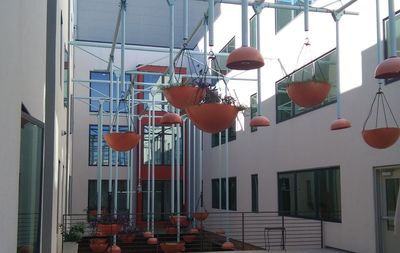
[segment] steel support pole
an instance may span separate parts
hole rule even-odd
[[[340,119],[341,117],[341,100],[340,79],[341,78],[340,73],[340,61],[341,63],[340,56],[340,46],[339,23],[340,19],[339,17],[336,21],[335,19],[336,35],[336,52],[337,56],[336,73],[337,84],[336,91],[337,102],[336,105],[336,113],[337,119]]]
[[[248,46],[248,0],[242,0],[242,21],[242,45],[243,47]]]
[[[262,115],[261,106],[261,68],[258,68],[257,71],[257,113],[260,117]],[[256,47],[259,52],[261,52],[261,39],[260,24],[261,26],[260,19],[260,14],[262,10],[263,9],[260,9],[256,11]]]
[[[208,19],[209,37],[209,46],[212,47],[214,46],[214,0],[209,0],[208,11]]]
[[[147,209],[147,231],[150,231],[150,200],[151,202],[150,195],[151,178],[150,169],[151,169],[150,158],[151,157],[151,161],[152,160],[155,158],[151,156],[150,155],[151,151],[152,141],[150,131],[151,127],[151,110],[149,107],[148,116],[148,127],[147,131],[148,145],[147,151],[148,149],[147,158],[148,156],[147,163]]]
[[[309,1],[307,0],[305,1],[304,2],[304,31],[308,32],[309,30]]]
[[[180,147],[181,149],[180,142],[180,137],[181,139],[180,130],[181,132],[180,124],[177,124],[177,218],[178,216],[177,223],[177,242],[181,241],[180,240],[180,236],[181,232],[180,227],[180,222],[181,202],[181,194],[180,185],[181,187],[180,181],[181,177],[180,154],[181,156]],[[179,114],[179,109],[178,112]]]
[[[396,34],[396,26],[395,17],[394,0],[388,0],[389,18],[388,23],[389,21],[389,34],[390,56],[395,57],[397,56]]]
[[[152,101],[153,99],[152,106],[152,148],[151,146],[152,154],[152,181],[152,206],[152,228],[151,230],[154,236],[154,221],[155,215],[154,217],[155,207],[155,155],[154,144],[155,134],[154,136],[155,128],[155,102],[154,104],[155,98],[155,94],[152,94]]]
[[[183,0],[183,25],[184,23],[183,31],[183,35],[184,47],[186,47],[186,45],[188,38],[188,13],[189,11],[188,0]]]
[[[97,217],[101,217],[101,204],[102,197],[101,199],[102,193],[102,165],[103,161],[102,150],[102,144],[103,134],[102,136],[103,128],[103,103],[101,100],[99,103],[99,107],[98,128],[98,149],[97,170]]]
[[[191,120],[189,118],[188,120],[188,136],[187,141],[188,139],[187,151],[188,159],[187,166],[188,174],[187,178],[188,182],[188,187],[187,185],[188,190],[187,197],[188,195],[187,206],[187,211],[189,215],[189,217],[192,217],[192,211],[191,188],[192,187],[191,180],[191,172],[192,168],[191,157],[192,154],[191,149],[192,148],[191,143],[192,138],[191,134],[192,130]]]

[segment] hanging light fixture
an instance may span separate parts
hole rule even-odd
[[[182,123],[182,119],[181,118],[178,114],[169,112],[168,112],[164,114],[161,119],[160,122],[161,125],[167,125],[180,124]]]
[[[228,241],[227,241],[223,243],[221,247],[223,250],[233,250],[234,248],[234,244],[232,242]]]
[[[270,126],[270,121],[267,117],[263,116],[257,116],[252,119],[251,118],[250,125],[252,127],[265,127]]]
[[[248,47],[248,11],[247,13],[248,5],[248,0],[242,0],[242,47],[236,49],[232,51],[228,57],[226,67],[237,70],[248,70],[260,68],[264,66],[264,60],[262,56],[258,50],[252,47]]]

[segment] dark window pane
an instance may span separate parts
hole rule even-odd
[[[231,141],[236,140],[236,122],[231,126],[233,127],[228,128],[228,140]],[[218,146],[219,144],[219,133],[214,133],[211,135],[212,141],[212,147]],[[226,137],[225,139],[226,133],[225,129],[224,131],[219,132],[221,133],[221,144],[224,144],[226,141]]]
[[[281,173],[283,174],[279,174],[278,180],[279,194],[279,210],[284,214],[291,215],[295,215],[296,213],[296,198],[295,200],[296,193],[295,178],[295,174],[293,173]]]
[[[252,175],[251,176],[251,192],[252,208],[252,212],[257,212],[259,211],[258,202],[258,175],[256,174]]]
[[[236,177],[231,177],[227,180],[229,180],[229,210],[231,210],[235,211],[237,208],[237,190]]]
[[[253,119],[256,115],[257,117],[257,111],[258,107],[257,109],[258,104],[257,99],[257,93],[256,93],[250,96],[250,118]],[[257,127],[251,127],[251,132],[257,131]]]
[[[225,178],[221,178],[221,209],[225,210],[226,208],[226,182]]]
[[[392,217],[394,217],[396,208],[397,199],[397,195],[399,191],[400,181],[400,179],[396,178],[385,179],[386,185],[386,206],[387,208],[385,216]],[[392,231],[394,231],[394,221],[392,220],[388,220],[387,223],[387,230]]]
[[[114,202],[115,184],[114,180],[111,181],[112,187],[112,192],[110,193],[108,192],[109,186],[109,180],[102,180],[101,191],[101,206],[102,212],[106,213],[113,213],[114,209]],[[126,180],[118,180],[117,199],[117,212],[123,212],[128,210],[126,198],[126,194],[127,184]],[[88,180],[88,213],[92,210],[97,210],[97,180]]]
[[[219,179],[212,179],[212,208],[216,208],[216,209],[220,208],[219,204],[220,200],[219,183]]]

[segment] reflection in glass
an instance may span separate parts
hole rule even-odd
[[[33,252],[39,252],[40,244],[40,234],[41,202],[43,161],[43,128],[35,123],[33,119],[27,115],[23,114],[22,118],[21,133],[20,160],[18,206],[18,224],[17,247],[19,248],[25,246],[33,248]]]

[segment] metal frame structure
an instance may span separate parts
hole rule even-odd
[[[109,97],[73,97],[77,100],[95,99],[99,101],[98,120],[98,126],[99,132],[98,136],[97,197],[97,214],[101,215],[102,169],[102,128],[104,116],[109,116],[110,126],[112,132],[114,122],[118,133],[120,116],[118,108],[114,114],[114,102],[118,107],[120,100],[119,96],[114,97],[113,92],[114,84],[118,95],[120,86],[125,88],[125,73],[163,75],[167,73],[155,72],[151,73],[141,71],[137,68],[132,70],[125,70],[125,58],[126,50],[137,50],[141,51],[169,53],[169,55],[147,64],[150,65],[169,56],[169,65],[168,72],[170,83],[174,78],[174,61],[181,51],[174,48],[174,6],[175,0],[166,0],[168,4],[170,13],[170,30],[171,40],[169,49],[142,46],[126,45],[125,41],[126,29],[126,0],[120,0],[120,7],[114,33],[112,45],[101,43],[77,41],[70,42],[71,45],[108,64],[107,70],[110,74],[110,81],[72,79],[73,84],[80,84],[90,89],[92,89],[84,84],[93,81],[98,82],[109,83]],[[156,116],[155,109],[155,104],[165,104],[165,101],[155,101],[156,92],[154,84],[142,82],[137,84],[145,85],[149,88],[141,89],[135,89],[135,85],[130,85],[130,91],[123,90],[126,95],[124,99],[130,107],[127,114],[129,131],[133,131],[137,122],[141,125],[142,118],[148,116],[148,124],[149,134],[151,133],[149,157],[151,153],[151,164],[148,163],[148,177],[152,182],[147,184],[147,231],[154,231],[154,209],[155,187],[154,134],[155,120]],[[184,118],[183,130],[188,129],[188,145],[183,147],[188,151],[188,193],[182,192],[183,202],[187,201],[188,213],[196,212],[196,197],[201,198],[201,207],[203,207],[203,184],[202,151],[202,130],[196,130],[189,120]],[[272,8],[296,10],[304,10],[305,29],[308,30],[308,12],[330,13],[338,20],[342,14],[358,15],[356,13],[343,10],[356,1],[352,0],[337,11],[324,8],[317,8],[309,6],[306,0],[304,6],[294,6],[270,3],[266,3],[262,0],[249,1],[245,0],[219,0],[218,3],[242,5],[242,8],[253,7],[257,16],[257,46],[260,47],[260,40],[259,15],[263,8]],[[184,31],[183,46],[186,46],[203,24],[204,40],[204,52],[190,50],[190,54],[200,54],[204,56],[204,62],[198,63],[208,66],[208,47],[214,46],[214,0],[191,0],[209,2],[208,11],[190,35],[188,33],[188,0],[184,0]],[[172,145],[171,164],[171,213],[175,213],[179,217],[181,213],[180,206],[181,199],[180,184],[181,175],[180,170],[180,127],[178,124],[177,129],[177,145]],[[132,211],[135,207],[134,190],[141,191],[141,168],[134,168],[134,152],[129,150],[127,189],[127,208]],[[112,193],[112,180],[114,180],[114,207],[113,214],[117,216],[118,168],[118,152],[116,152],[116,165],[109,164],[109,176],[108,193]],[[226,141],[224,162],[226,194],[226,209],[229,210],[229,159],[228,130],[225,130]],[[257,79],[226,77],[227,80],[234,80],[257,81],[258,95],[258,106],[257,111],[261,116],[261,71],[257,70]],[[82,47],[110,48],[109,60],[105,60]],[[152,108],[147,115],[140,115],[135,112],[135,106],[145,102],[152,102]],[[134,98],[136,94],[141,93],[151,88],[152,100]],[[244,28],[248,16],[243,14],[242,27],[244,33],[243,44],[247,44],[247,29]],[[116,66],[114,59],[115,49],[120,49],[120,67]],[[103,102],[110,102],[110,113],[103,112]],[[132,182],[134,170],[139,169],[138,182]],[[177,218],[177,240],[179,243],[180,233],[180,219]],[[219,155],[222,165],[221,134],[219,134]],[[186,189],[185,159],[183,165],[183,173],[184,189]],[[177,182],[177,207],[175,211],[175,175]],[[212,79],[221,79],[220,77],[209,74],[205,77]],[[181,77],[199,77],[190,73],[181,75]],[[112,161],[113,152],[110,148],[108,161]],[[141,142],[139,148],[139,167],[141,163]],[[172,140],[174,140],[175,127],[172,127]],[[118,33],[121,37],[121,42],[117,43]],[[227,95],[228,90],[225,86],[225,94]],[[177,156],[177,164],[173,163]],[[115,235],[112,243],[116,243]],[[116,73],[117,80],[113,80]],[[207,33],[209,37],[207,46]],[[218,55],[228,55],[226,54],[214,54]],[[141,133],[141,126],[138,131]]]

